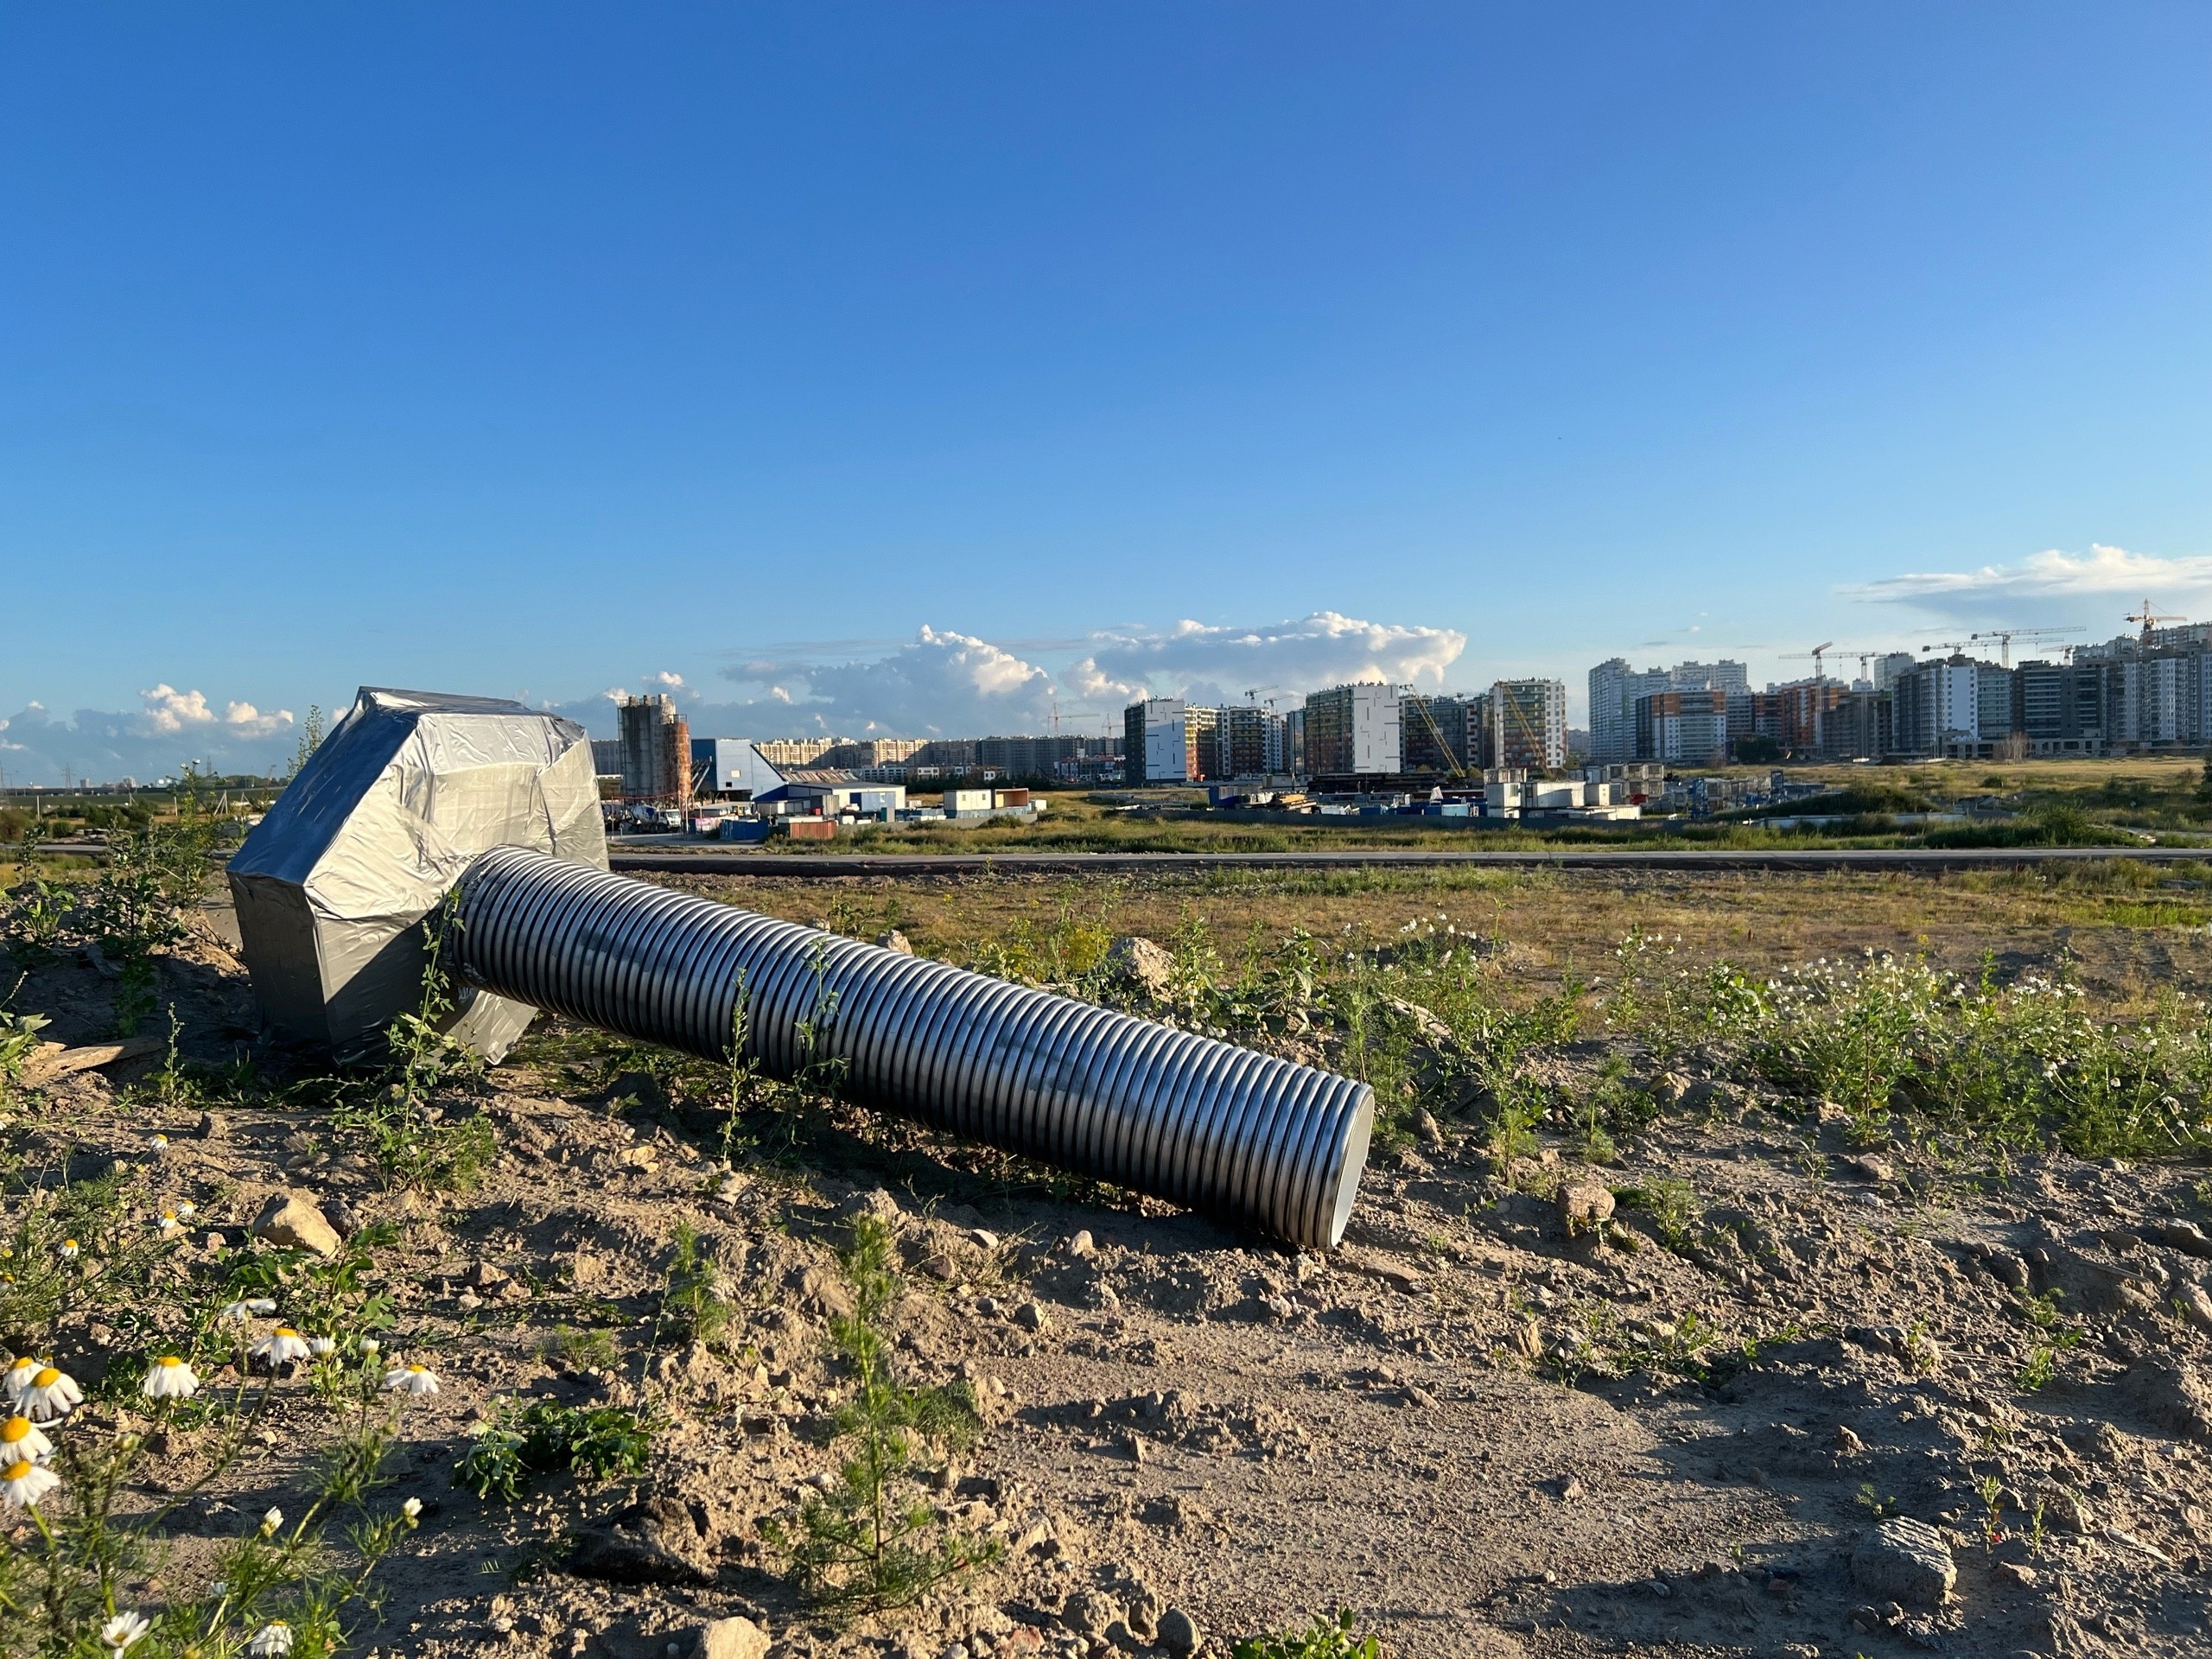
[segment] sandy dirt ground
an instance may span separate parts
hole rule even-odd
[[[178,1270],[207,1273],[273,1193],[308,1198],[346,1230],[393,1224],[371,1274],[397,1306],[390,1346],[433,1366],[442,1391],[407,1408],[385,1503],[419,1497],[425,1518],[352,1645],[382,1655],[645,1659],[695,1652],[709,1622],[741,1615],[771,1633],[775,1655],[1103,1655],[1196,1634],[1202,1652],[1341,1606],[1408,1659],[1530,1653],[2069,1655],[2209,1650],[2212,1248],[2202,1167],[2085,1163],[2052,1151],[1970,1171],[1909,1145],[1854,1148],[1832,1111],[1686,1067],[1653,1082],[1676,1106],[1607,1169],[1579,1166],[1561,1141],[1501,1169],[1456,1122],[1373,1164],[1343,1249],[1305,1255],[1124,1194],[1059,1188],[992,1153],[823,1104],[803,1154],[721,1161],[717,1126],[655,1077],[552,1032],[443,1107],[489,1118],[499,1151],[479,1185],[461,1193],[399,1189],[307,1109],[217,1103],[168,1119],[137,1083],[149,1061],[76,1074],[32,1096],[5,1131],[20,1166],[8,1198],[124,1160],[149,1201],[198,1206]],[[847,1301],[835,1254],[862,1213],[883,1218],[899,1239],[898,1364],[917,1383],[967,1380],[983,1408],[983,1436],[925,1494],[947,1522],[995,1537],[1003,1558],[910,1610],[840,1624],[810,1611],[760,1531],[837,1462],[822,1432],[845,1386],[824,1328]],[[451,1474],[472,1423],[504,1398],[648,1407],[664,1424],[645,1475],[597,1486],[550,1476],[513,1506],[456,1489]],[[267,1439],[206,1484],[191,1436],[162,1440],[139,1471],[144,1501],[183,1490],[168,1575],[188,1578],[246,1516],[301,1502],[319,1405],[296,1379],[276,1384]],[[205,933],[160,964],[187,1053],[216,1063],[253,1044],[257,1015],[237,961]],[[679,1221],[704,1237],[735,1317],[715,1345],[670,1340],[662,1299]],[[113,982],[74,956],[33,975],[16,996],[70,1044],[105,1036]],[[55,1357],[95,1382],[112,1357],[96,1313],[60,1332]],[[86,1426],[133,1427],[129,1392],[95,1389]],[[1595,1227],[1575,1219],[1629,1192],[1657,1195]],[[1552,1058],[1562,1078],[1605,1058],[1592,1042]],[[606,1332],[595,1353],[563,1333]]]

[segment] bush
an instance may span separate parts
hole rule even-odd
[[[856,1390],[836,1412],[831,1437],[852,1448],[833,1485],[806,1496],[795,1522],[762,1522],[763,1537],[791,1560],[800,1590],[810,1599],[836,1610],[874,1611],[911,1605],[938,1585],[996,1558],[997,1541],[945,1527],[929,1503],[902,1494],[931,1471],[925,1456],[932,1444],[957,1449],[970,1443],[981,1425],[965,1383],[920,1389],[900,1383],[893,1370],[888,1326],[900,1287],[890,1267],[894,1248],[891,1232],[878,1217],[862,1217],[842,1259],[854,1296],[854,1313],[830,1321],[834,1351],[855,1372]]]
[[[1354,1637],[1352,1615],[1347,1611],[1339,1611],[1333,1620],[1317,1618],[1306,1630],[1260,1636],[1237,1642],[1233,1650],[1234,1659],[1380,1659],[1382,1650],[1376,1637]]]
[[[649,1418],[618,1407],[584,1408],[542,1401],[518,1412],[512,1400],[503,1401],[493,1418],[471,1428],[472,1442],[455,1467],[454,1484],[474,1491],[481,1499],[496,1494],[510,1503],[519,1498],[531,1476],[564,1469],[580,1480],[602,1482],[643,1472],[648,1465],[656,1424]]]

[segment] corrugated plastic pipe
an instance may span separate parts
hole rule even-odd
[[[1340,1241],[1368,1152],[1373,1092],[1365,1084],[1085,1003],[512,847],[481,855],[461,878],[454,953],[463,982],[611,1032],[720,1060],[728,1058],[742,994],[747,1052],[767,1075],[789,1081],[810,1063],[841,1062],[843,1096],[1316,1249]]]

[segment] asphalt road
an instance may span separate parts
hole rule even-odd
[[[1430,868],[1474,868],[1732,872],[1890,871],[1926,873],[2059,864],[2114,859],[2157,863],[2204,861],[2206,849],[2152,847],[2126,849],[1821,849],[1793,850],[1569,849],[1526,851],[1446,851],[1387,849],[1247,853],[1012,853],[991,855],[894,855],[780,854],[700,846],[697,850],[613,849],[611,868],[630,873],[681,873],[810,879],[851,877],[929,878],[983,874],[1068,875],[1245,869]]]

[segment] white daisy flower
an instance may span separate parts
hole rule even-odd
[[[33,1509],[42,1498],[60,1486],[60,1478],[46,1466],[28,1461],[20,1461],[0,1470],[0,1500],[16,1510]]]
[[[381,1352],[381,1343],[373,1338],[363,1338],[357,1344],[359,1351],[364,1356],[372,1358]]]
[[[411,1527],[418,1519],[423,1509],[422,1500],[418,1497],[410,1497],[402,1504],[402,1514]]]
[[[419,1363],[411,1363],[404,1367],[396,1367],[385,1374],[383,1385],[386,1390],[417,1396],[435,1395],[439,1390],[439,1382],[429,1369]]]
[[[263,1536],[272,1536],[283,1526],[283,1516],[281,1508],[273,1506],[264,1513],[260,1529]]]
[[[60,1418],[82,1402],[83,1395],[79,1385],[70,1377],[49,1363],[35,1373],[29,1387],[23,1391],[19,1402],[33,1421],[43,1421]]]
[[[294,1638],[290,1627],[283,1620],[271,1620],[257,1631],[249,1643],[247,1650],[251,1659],[279,1659],[291,1652]]]
[[[169,1143],[165,1135],[156,1133],[149,1138],[148,1144],[149,1150],[156,1154],[165,1151]]]
[[[251,1357],[263,1360],[272,1368],[308,1357],[308,1344],[296,1330],[279,1325],[269,1335],[252,1344],[248,1352]]]
[[[176,1207],[176,1213],[182,1218],[189,1222],[196,1214],[196,1205],[188,1199],[180,1203]]]
[[[190,1365],[178,1356],[167,1356],[157,1359],[148,1373],[142,1386],[142,1393],[152,1399],[189,1398],[198,1391],[200,1382]]]
[[[73,1260],[80,1255],[82,1248],[79,1241],[73,1238],[67,1238],[63,1241],[59,1248],[59,1252],[64,1260]]]
[[[142,1615],[127,1611],[110,1618],[101,1627],[100,1638],[104,1646],[113,1653],[122,1653],[146,1634],[150,1627],[150,1621]]]
[[[172,1236],[182,1230],[183,1224],[175,1211],[164,1211],[156,1223],[158,1232],[163,1236]]]
[[[274,1314],[277,1306],[271,1298],[256,1297],[235,1300],[224,1306],[219,1311],[219,1318],[227,1320],[242,1322],[251,1317]]]
[[[52,1451],[52,1443],[48,1437],[26,1417],[16,1414],[0,1423],[0,1465],[10,1465],[22,1460],[43,1461]]]
[[[326,1357],[335,1352],[338,1344],[334,1339],[327,1336],[318,1336],[308,1339],[308,1347],[311,1357],[319,1359]]]
[[[41,1368],[41,1361],[27,1356],[16,1359],[4,1374],[0,1374],[0,1393],[4,1393],[9,1402],[19,1403],[22,1395]]]

